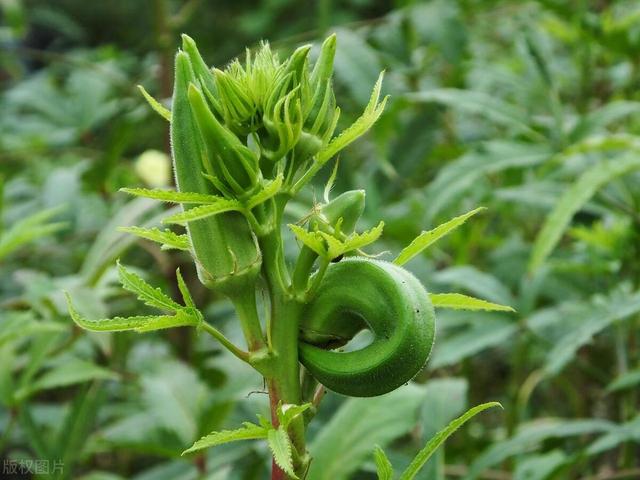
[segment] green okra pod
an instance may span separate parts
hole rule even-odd
[[[226,293],[243,286],[253,285],[260,269],[261,257],[256,241],[245,218],[239,212],[226,212],[221,214],[189,222],[187,227],[192,253],[195,259],[201,282],[211,288],[218,289]],[[172,155],[177,187],[179,191],[212,194],[216,193],[204,175],[206,170],[207,150],[188,97],[189,85],[197,81],[188,54],[181,52],[176,55],[175,72],[175,82],[172,109],[171,132]],[[189,205],[183,205],[184,210],[193,208]]]
[[[424,366],[431,352],[435,333],[435,314],[427,292],[419,281],[406,270],[391,263],[367,258],[353,257],[331,265],[324,276],[318,295],[304,308],[302,329],[304,333],[299,344],[300,361],[318,381],[331,390],[350,396],[376,396],[392,391],[412,379]],[[367,328],[375,335],[371,344],[359,350],[348,352],[330,351],[347,343],[361,330]]]

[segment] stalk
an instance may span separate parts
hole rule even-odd
[[[266,380],[268,386],[271,410],[272,423],[277,427],[278,421],[276,410],[279,404],[301,404],[302,400],[298,354],[298,333],[302,304],[296,300],[289,290],[289,273],[283,257],[283,244],[279,228],[286,199],[281,197],[276,200],[275,230],[258,239],[263,256],[263,272],[267,282],[271,307],[268,328],[269,349],[272,354],[272,368]],[[289,433],[294,449],[294,466],[297,473],[302,473],[306,467],[305,427],[302,416],[291,423]],[[273,461],[272,466],[272,479],[285,479],[289,477]]]

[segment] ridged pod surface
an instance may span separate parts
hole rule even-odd
[[[200,279],[203,284],[224,292],[231,291],[255,280],[260,267],[261,256],[246,219],[238,212],[228,212],[191,222],[187,228]],[[180,191],[212,194],[213,190],[203,174],[203,157],[206,153],[188,97],[189,84],[195,81],[195,76],[191,62],[186,53],[180,52],[176,55],[175,82],[172,109],[171,134],[172,154],[177,187]],[[188,204],[185,209],[191,208]]]
[[[435,325],[434,310],[426,290],[414,276],[403,268],[388,262],[358,257],[351,257],[329,266],[317,295],[306,307],[303,315],[299,347],[300,360],[307,369],[318,381],[331,390],[345,395],[363,397],[375,396],[390,392],[412,379],[424,366],[431,352],[434,339]],[[364,328],[371,330],[374,338],[371,344],[357,351],[343,352],[329,350],[345,344]]]

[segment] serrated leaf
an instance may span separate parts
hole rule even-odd
[[[219,196],[193,192],[183,192],[172,190],[137,188],[121,188],[120,191],[134,196],[142,197],[167,202],[187,204],[202,204],[204,205],[215,204],[225,199]]]
[[[152,109],[167,121],[171,122],[171,111],[164,106],[149,94],[146,90],[142,85],[137,85],[139,90]]]
[[[267,428],[249,422],[245,422],[242,428],[234,430],[224,430],[217,432],[213,432],[203,437],[197,441],[188,449],[182,452],[182,455],[227,443],[244,440],[267,439]]]
[[[324,202],[329,204],[330,200],[329,199],[330,193],[334,186],[339,166],[339,160],[336,160],[334,167],[330,176],[324,188],[323,194]]]
[[[336,154],[365,133],[378,119],[384,110],[388,97],[383,98],[383,100],[379,101],[384,73],[385,72],[381,72],[375,84],[368,104],[363,113],[352,125],[348,127],[337,136],[333,138],[325,148],[318,153],[317,158],[317,162],[321,165],[325,163]]]
[[[343,253],[345,253],[362,248],[378,240],[382,233],[384,226],[384,222],[382,221],[375,227],[361,233],[352,233],[344,242]]]
[[[485,207],[480,207],[456,217],[444,223],[429,231],[424,231],[407,246],[400,253],[396,258],[393,263],[400,265],[404,264],[420,253],[425,249],[458,227],[465,223],[468,218],[485,209]]]
[[[179,290],[180,290],[183,300],[186,306],[195,309],[196,307],[192,297],[184,280],[181,273],[179,267],[176,271],[176,276]]]
[[[247,208],[251,209],[276,195],[281,189],[284,178],[282,174],[278,174],[276,178],[266,183],[263,189],[249,199],[247,203]]]
[[[222,213],[232,211],[243,211],[243,206],[236,200],[232,200],[222,199],[214,204],[202,205],[171,216],[163,219],[163,223],[168,224],[177,224],[184,225],[193,221],[198,220]]]
[[[412,480],[419,472],[433,454],[446,440],[452,434],[466,422],[479,413],[489,408],[497,406],[502,407],[501,403],[495,402],[490,402],[476,406],[454,420],[434,436],[416,456],[407,468],[401,475],[399,480]]]
[[[430,294],[430,298],[434,307],[437,308],[444,308],[458,310],[464,310],[503,311],[516,312],[512,307],[499,304],[457,293],[443,293],[441,294]]]
[[[174,316],[165,315],[147,316],[117,317],[106,319],[91,320],[84,317],[73,307],[69,294],[65,292],[69,314],[73,321],[80,327],[87,330],[103,332],[132,331],[142,332],[175,327],[186,326],[198,326],[200,321],[198,317],[185,310],[178,311]]]
[[[177,327],[188,326],[199,327],[201,323],[202,319],[198,314],[198,311],[191,309],[185,309],[177,312],[172,316],[158,316],[152,317],[145,323],[134,329],[139,333]]]
[[[344,254],[361,248],[376,241],[380,236],[384,226],[384,222],[380,222],[377,226],[367,231],[360,233],[354,233],[349,236],[343,241],[328,233],[320,231],[310,232],[296,225],[289,225],[296,236],[301,242],[322,257],[328,260],[334,259]]]
[[[497,278],[489,273],[483,272],[474,267],[468,266],[453,266],[437,272],[433,276],[433,282],[437,284],[443,284],[463,289],[478,297],[483,298],[496,303],[508,305],[516,302],[508,287]]]
[[[292,231],[299,241],[319,255],[324,257],[327,253],[322,237],[315,232],[310,232],[299,226],[294,224],[288,224],[289,227]]]
[[[187,251],[190,249],[190,245],[188,235],[184,234],[181,235],[167,229],[161,230],[155,227],[150,229],[132,226],[133,227],[119,227],[118,230],[122,232],[130,233],[142,238],[156,242],[161,244],[161,249],[164,250],[174,249]]]
[[[282,405],[278,407],[277,412],[279,423],[285,430],[289,427],[291,421],[303,413],[307,410],[312,407],[312,403],[306,403],[301,405],[287,404]]]
[[[604,161],[593,166],[584,172],[564,193],[552,211],[547,217],[541,230],[535,240],[529,264],[529,271],[534,272],[543,264],[560,240],[575,213],[579,211],[590,198],[603,186],[618,177],[634,170],[640,169],[640,157],[633,155]]]
[[[338,257],[343,254],[345,250],[343,242],[331,235],[324,232],[314,232],[315,234],[320,236],[326,244],[325,252],[324,257],[330,260]]]
[[[125,289],[137,295],[139,300],[143,301],[146,305],[170,311],[177,311],[182,309],[183,307],[165,294],[158,288],[151,286],[136,274],[128,270],[119,262],[117,262],[118,273],[120,282]]]
[[[394,471],[391,463],[386,455],[384,451],[381,447],[376,445],[374,452],[374,458],[376,466],[376,470],[378,478],[378,480],[392,480],[394,475]]]
[[[279,467],[288,475],[294,479],[298,478],[293,468],[292,451],[292,445],[286,431],[281,427],[277,429],[269,429],[267,438],[269,447],[273,455],[274,460]]]

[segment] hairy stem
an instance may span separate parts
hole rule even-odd
[[[280,230],[277,229],[259,239],[263,260],[263,272],[267,282],[271,306],[268,337],[270,351],[273,356],[270,374],[267,380],[270,398],[272,421],[275,426],[278,422],[276,410],[279,403],[302,404],[298,352],[298,338],[299,322],[302,304],[295,300],[288,287],[289,273],[284,261],[282,240]],[[304,462],[306,455],[304,421],[300,418],[292,422],[289,432],[294,448],[294,465],[297,473],[303,472],[306,466]],[[280,225],[286,198],[277,200],[275,209],[276,225]],[[272,479],[288,478],[274,462],[272,474]]]

